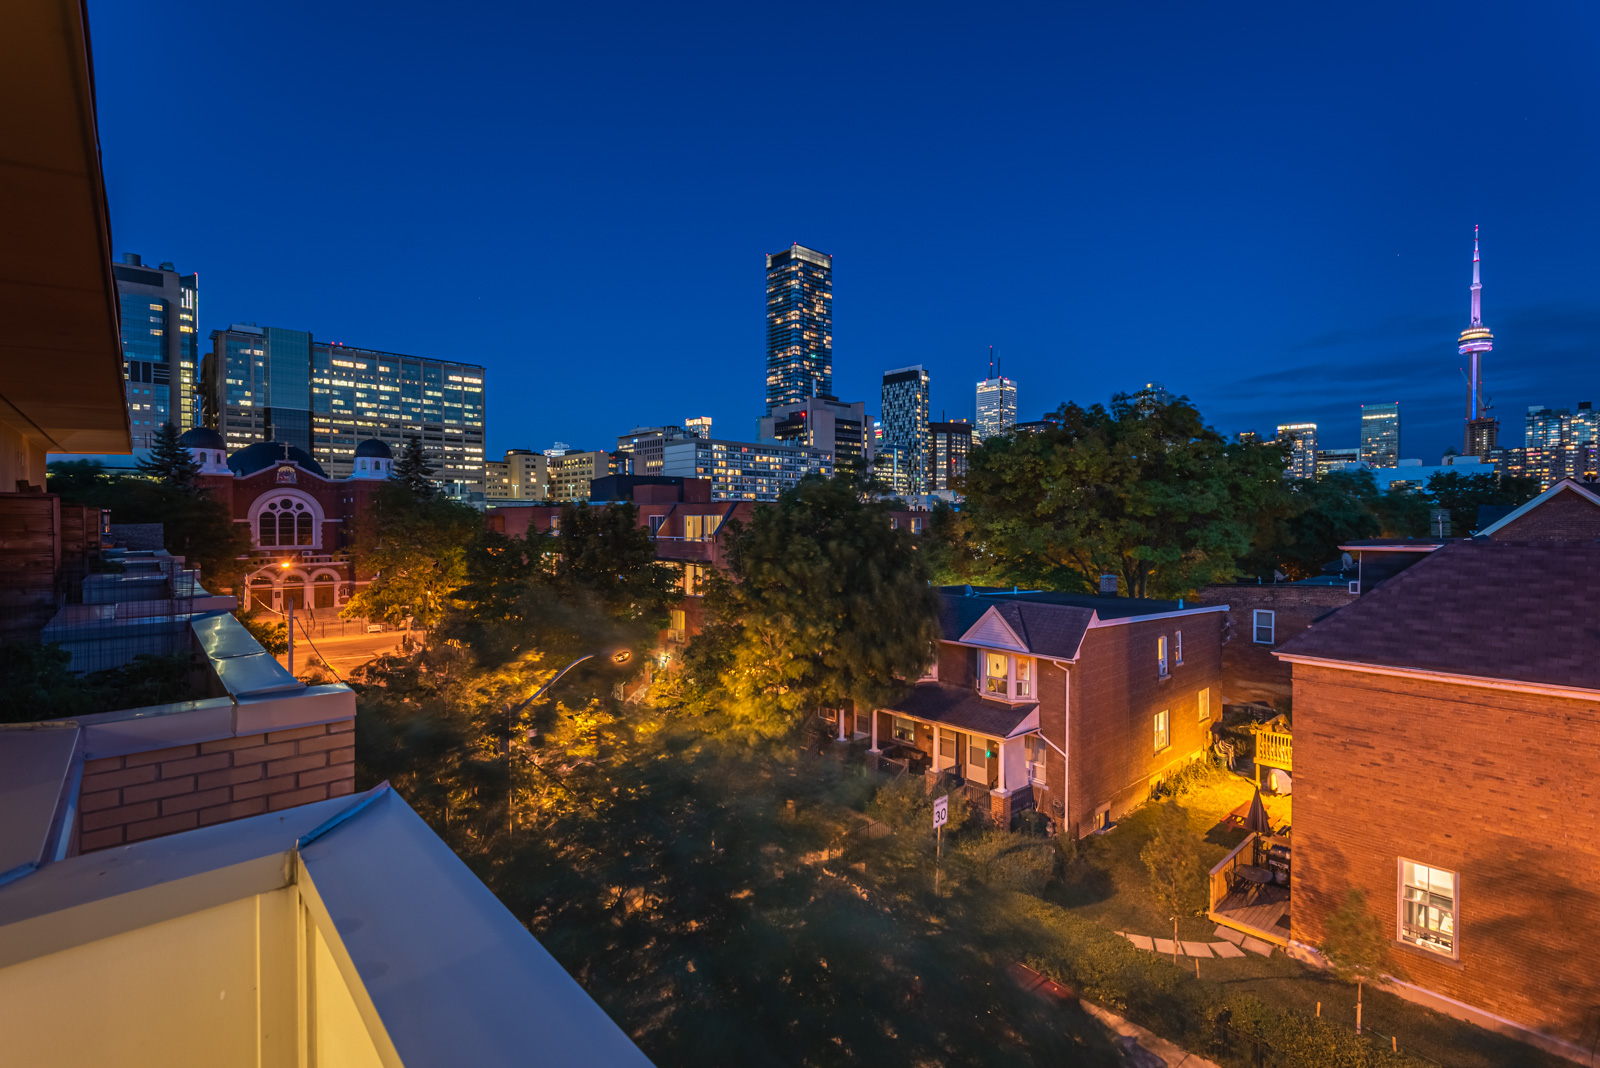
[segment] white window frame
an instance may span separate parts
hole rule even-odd
[[[1170,748],[1172,744],[1170,710],[1165,709],[1160,712],[1156,713],[1153,719],[1153,735],[1154,753],[1160,753]]]
[[[1164,634],[1157,638],[1158,650],[1158,678],[1164,679],[1170,677],[1170,671],[1168,659],[1168,649],[1167,638]]]
[[[1255,609],[1252,614],[1252,643],[1257,644],[1275,645],[1275,610]],[[1261,636],[1263,625],[1265,628],[1267,636],[1264,642]]]
[[[1397,860],[1397,929],[1398,940],[1405,945],[1451,960],[1459,960],[1460,940],[1461,882],[1460,872],[1424,864],[1402,857]],[[1448,914],[1450,918],[1450,945],[1448,949],[1420,938],[1408,937],[1406,919],[1407,889],[1409,884],[1406,875],[1407,865],[1433,872],[1443,872],[1450,875],[1452,889],[1449,909],[1445,909],[1433,904],[1430,896],[1429,907]]]
[[[1033,691],[1037,683],[1037,666],[1034,658],[1014,656],[1010,658],[1012,696],[1019,700],[1034,698]],[[1026,664],[1027,679],[1021,679],[1019,669]]]
[[[1183,654],[1183,639],[1181,629],[1174,631],[1174,636],[1173,651],[1174,655],[1173,660],[1175,666],[1180,666],[1184,663]]]
[[[981,652],[983,659],[980,692],[987,696],[1009,699],[1011,692],[1011,657],[1007,654],[983,648]],[[991,673],[991,660],[994,656],[1002,658],[1006,664],[1005,674],[997,677]],[[995,682],[1000,682],[1002,688],[997,691],[991,685]]]
[[[1197,695],[1198,715],[1199,722],[1205,722],[1209,721],[1211,717],[1210,706],[1210,687],[1200,688]]]

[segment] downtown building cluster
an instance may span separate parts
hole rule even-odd
[[[751,439],[713,437],[710,417],[693,417],[678,423],[635,427],[619,435],[614,448],[587,451],[559,443],[547,450],[514,449],[485,465],[487,498],[491,505],[591,499],[581,471],[592,481],[609,475],[709,479],[714,500],[772,501],[807,475],[857,469],[872,473],[893,495],[925,507],[935,498],[957,502],[973,444],[1017,429],[1017,382],[999,373],[991,351],[989,375],[975,385],[974,421],[933,417],[930,374],[920,363],[884,372],[875,419],[864,401],[841,400],[833,390],[833,257],[798,244],[766,256],[765,366],[764,405]]]
[[[401,354],[324,339],[304,330],[239,322],[209,332],[209,351],[201,355],[199,273],[181,274],[170,261],[148,266],[140,254],[126,253],[112,267],[119,302],[123,381],[135,455],[151,448],[161,427],[169,422],[181,431],[204,428],[217,432],[230,455],[260,442],[276,442],[302,451],[338,479],[354,473],[357,445],[368,438],[383,441],[396,454],[409,440],[419,441],[443,489],[464,500],[481,503],[485,492],[486,374],[482,365],[453,359]]]
[[[1437,465],[1424,465],[1420,459],[1401,459],[1401,410],[1398,402],[1366,404],[1360,407],[1359,446],[1348,448],[1323,447],[1316,422],[1283,423],[1277,426],[1276,440],[1290,447],[1285,476],[1295,479],[1316,479],[1334,471],[1370,470],[1380,489],[1419,489],[1435,474],[1449,472],[1468,475],[1493,473],[1534,479],[1545,490],[1565,479],[1594,480],[1600,477],[1600,417],[1589,400],[1578,402],[1575,409],[1530,405],[1524,415],[1524,445],[1510,448],[1500,442],[1500,421],[1491,415],[1492,407],[1484,390],[1484,359],[1493,349],[1495,337],[1483,320],[1480,247],[1475,227],[1469,323],[1457,339],[1457,353],[1466,361],[1467,396],[1461,450],[1448,452]]]

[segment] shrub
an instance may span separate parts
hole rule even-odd
[[[996,888],[1038,895],[1055,873],[1055,849],[1050,843],[1000,830],[987,830],[960,843],[956,851],[964,868],[980,881]]]

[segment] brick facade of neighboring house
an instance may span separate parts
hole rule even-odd
[[[1491,540],[1534,543],[1585,542],[1600,538],[1600,484],[1576,482],[1570,479],[1561,481],[1534,499],[1484,529],[1480,534]]]
[[[79,852],[85,852],[352,793],[354,782],[354,720],[336,722],[210,741],[85,761],[80,791]]]
[[[1220,711],[1222,613],[1213,607],[1113,598],[950,589],[941,591],[941,641],[934,673],[916,685],[909,697],[877,712],[871,741],[879,748],[893,748],[896,725],[915,725],[909,743],[935,772],[947,769],[988,794],[990,813],[1004,825],[1020,808],[1035,807],[1058,829],[1084,835],[1148,800],[1154,785],[1178,767],[1204,753]],[[1009,676],[990,684],[991,666]],[[1168,655],[1164,674],[1159,665],[1163,641]],[[1158,748],[1158,723],[1165,736]]]
[[[1195,600],[1196,604],[1228,606],[1226,631],[1222,652],[1221,700],[1227,704],[1262,704],[1282,711],[1289,703],[1291,694],[1291,667],[1273,656],[1274,650],[1309,627],[1313,621],[1356,600],[1346,586],[1286,584],[1223,584],[1206,587]],[[1259,634],[1257,612],[1271,612],[1271,617],[1261,617]]]
[[[1448,544],[1279,650],[1292,665],[1295,718],[1292,939],[1315,946],[1328,935],[1328,916],[1358,887],[1390,942],[1387,966],[1401,995],[1516,1035],[1572,1057],[1586,1056],[1600,1028],[1588,934],[1600,924],[1600,793],[1593,785],[1600,759],[1600,637],[1594,622],[1600,599],[1600,550],[1580,529],[1578,544],[1533,546],[1485,539]]]

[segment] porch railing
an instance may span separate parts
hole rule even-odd
[[[1292,734],[1274,730],[1262,730],[1255,733],[1255,763],[1292,772]]]

